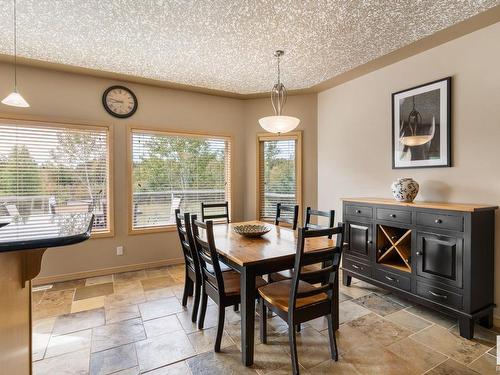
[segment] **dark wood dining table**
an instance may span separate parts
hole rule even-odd
[[[219,256],[221,260],[240,273],[241,287],[241,338],[242,360],[244,365],[249,366],[253,365],[254,349],[255,303],[256,294],[255,285],[256,276],[265,275],[275,272],[293,268],[295,258],[297,238],[297,232],[291,229],[257,221],[240,223],[220,224],[214,226],[214,237]],[[236,234],[233,230],[233,226],[242,224],[265,224],[271,228],[270,232],[258,238],[249,238]],[[335,240],[323,238],[306,239],[305,248],[306,252],[324,249],[335,245]],[[339,285],[337,276],[334,289],[335,317],[334,327],[338,330],[338,308],[339,304],[338,291]]]

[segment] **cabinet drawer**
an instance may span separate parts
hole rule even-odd
[[[356,205],[346,205],[346,210],[345,214],[349,216],[356,217],[361,217],[372,218],[373,216],[373,211],[372,207]]]
[[[389,272],[379,269],[374,269],[374,278],[386,284],[406,291],[410,291],[411,287],[411,282],[409,277],[405,277],[395,273]]]
[[[438,303],[449,306],[456,309],[463,309],[463,299],[462,295],[458,294],[417,281],[417,294],[420,296]]]
[[[435,213],[431,213],[417,212],[417,216],[416,219],[417,225],[425,226],[444,229],[456,231],[463,231],[463,216],[447,215],[439,214]]]
[[[410,224],[411,222],[411,213],[410,211],[406,211],[387,209],[377,208],[376,211],[376,215],[377,219],[381,220],[397,222]]]
[[[369,266],[363,263],[355,261],[350,258],[344,257],[343,260],[343,268],[344,268],[353,272],[364,275],[370,277],[372,273],[371,266]]]

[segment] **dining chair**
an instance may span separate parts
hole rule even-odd
[[[202,281],[202,288],[200,314],[198,322],[198,328],[203,330],[205,316],[207,307],[207,298],[210,297],[218,306],[218,318],[217,333],[214,348],[214,352],[220,352],[225,316],[225,308],[229,306],[235,306],[241,302],[240,283],[240,274],[235,271],[222,272],[220,266],[219,259],[215,244],[213,230],[213,221],[211,220],[204,222],[192,218],[192,225],[193,235],[201,267]],[[256,277],[256,289],[267,283],[260,277]],[[205,234],[204,239],[200,235],[200,228],[204,230]]]
[[[310,207],[306,208],[305,222],[304,227],[308,229],[314,229],[333,228],[334,226],[335,210],[323,211],[317,210]],[[317,224],[311,223],[311,217],[315,217],[313,216],[319,217],[323,217],[328,218],[328,226]]]
[[[276,208],[275,225],[280,225],[280,223],[285,223],[291,226],[293,230],[297,229],[299,206],[297,205],[290,206],[288,205],[284,205],[281,203],[277,203]],[[292,217],[291,218],[282,216],[283,212],[291,213]]]
[[[175,209],[175,217],[177,229],[183,253],[185,265],[185,278],[183,295],[182,300],[182,305],[186,307],[188,296],[193,296],[193,289],[194,291],[194,297],[191,321],[196,323],[200,299],[202,280],[201,275],[201,271],[191,228],[190,213],[184,213],[183,217],[181,216],[180,209]]]
[[[307,206],[306,211],[304,228],[308,229],[318,229],[333,228],[334,226],[335,210],[325,211],[320,211]],[[292,270],[285,270],[279,272],[273,273],[269,275],[269,281],[271,282],[280,281],[292,278]],[[328,226],[324,226],[317,224],[310,223],[313,216],[322,217],[328,218]],[[321,266],[314,264],[304,267],[303,271],[313,271],[319,268]],[[313,284],[322,282],[322,280],[315,277],[311,277],[304,281],[307,281]]]
[[[266,309],[269,309],[282,318],[288,325],[289,342],[292,359],[293,374],[299,374],[299,368],[297,354],[295,326],[299,324],[324,316],[327,317],[330,346],[331,358],[338,361],[338,353],[334,329],[334,307],[335,299],[339,297],[334,295],[334,285],[336,281],[342,252],[343,235],[345,226],[341,222],[338,227],[334,228],[308,230],[304,228],[299,229],[293,276],[292,279],[285,280],[263,286],[257,289],[261,299],[259,315],[263,317],[267,314]],[[330,238],[336,234],[336,244],[327,249],[309,252],[304,252],[305,240],[315,238],[326,237]],[[328,276],[328,282],[319,286],[315,286],[303,280],[304,276]],[[260,319],[260,338],[262,343],[267,344],[267,323],[265,319]],[[319,263],[324,265],[321,269],[309,272],[303,271],[304,266]]]
[[[225,218],[226,220],[226,224],[230,222],[228,201],[220,203],[206,203],[202,202],[201,205],[201,209],[202,221],[210,220],[215,219],[221,219]],[[213,209],[218,209],[216,208],[222,209],[220,208],[224,209],[224,213],[219,213],[215,214],[206,211],[210,211]]]

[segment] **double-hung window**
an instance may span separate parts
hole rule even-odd
[[[269,221],[273,220],[276,214],[276,206],[278,202],[289,206],[297,204],[301,205],[301,132],[294,132],[281,135],[263,134],[259,134],[257,139],[258,147],[257,161],[258,165],[257,198],[257,216],[260,220]],[[292,214],[284,211],[283,216]]]
[[[201,202],[210,203],[230,201],[231,189],[230,169],[231,153],[231,142],[229,137],[208,135],[176,133],[172,132],[131,128],[130,132],[131,202],[130,233],[138,233],[146,231],[158,231],[175,225],[175,209],[194,214],[198,214],[200,220]]]
[[[106,127],[0,119],[0,216],[12,216],[27,217],[31,215],[43,215],[91,212],[95,215],[93,233],[112,233],[111,216],[112,208],[110,197],[110,163],[109,128]]]

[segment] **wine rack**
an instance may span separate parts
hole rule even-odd
[[[379,224],[377,227],[377,263],[406,272],[411,272],[411,230],[393,227]]]

